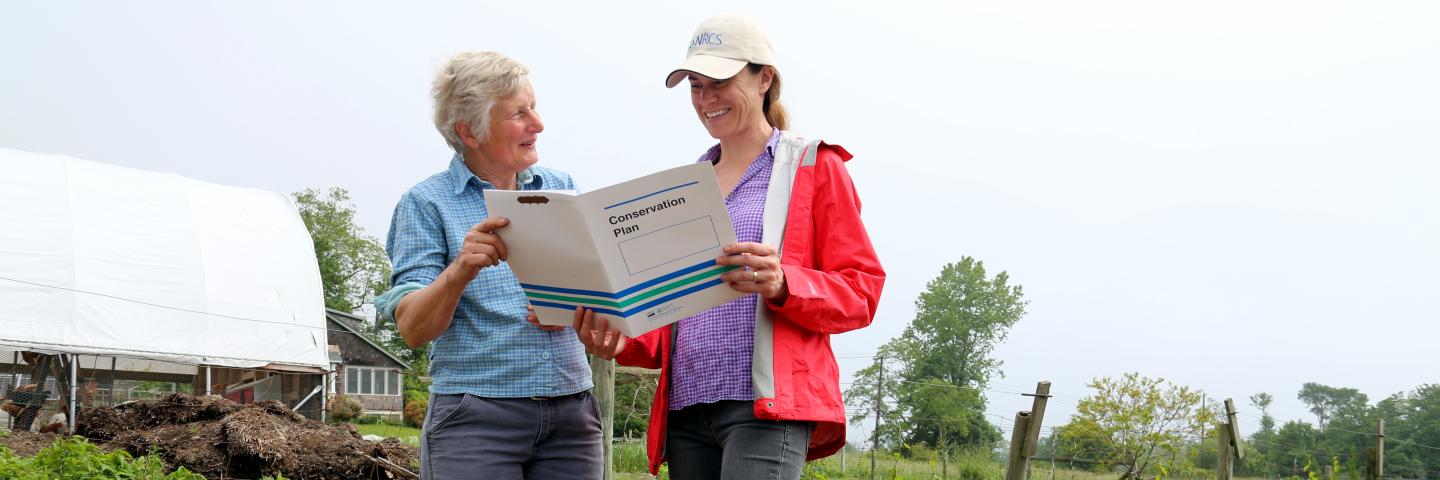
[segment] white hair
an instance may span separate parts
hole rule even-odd
[[[528,67],[502,54],[491,51],[476,52],[463,52],[452,57],[433,82],[432,93],[434,103],[436,128],[456,152],[464,152],[465,146],[455,128],[456,122],[465,122],[470,126],[472,134],[481,142],[488,136],[490,112],[497,101],[507,98],[519,92],[524,85],[528,84]]]

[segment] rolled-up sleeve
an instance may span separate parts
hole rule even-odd
[[[402,196],[394,211],[387,239],[386,249],[392,265],[391,289],[376,298],[376,306],[381,318],[392,319],[394,311],[404,295],[429,285],[439,276],[448,263],[448,249],[444,235],[443,225],[437,206],[416,197],[413,191]]]

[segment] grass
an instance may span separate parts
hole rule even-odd
[[[802,476],[802,480],[870,479],[869,456],[849,450],[845,457],[843,472],[838,455],[808,463]],[[946,468],[939,462],[930,462],[881,456],[877,460],[877,478],[894,480],[899,479],[940,479]],[[950,459],[947,476],[942,478],[968,480],[998,480],[1004,476],[1001,466],[984,454],[958,455]],[[614,478],[629,480],[649,479],[646,469],[646,457],[644,444],[616,442],[614,453]],[[656,479],[668,480],[667,468],[662,467],[661,473]],[[1068,480],[1057,476],[1056,480]],[[1083,480],[1099,480],[1087,478]]]
[[[354,426],[360,435],[376,435],[387,438],[395,438],[408,445],[418,447],[419,441],[420,429],[406,426],[387,423],[355,423]]]
[[[956,453],[949,460],[948,468],[939,461],[898,458],[893,455],[876,455],[876,479],[895,480],[932,480],[947,479],[970,480],[999,480],[1004,478],[1004,469],[998,458],[983,452]],[[852,451],[846,451],[843,471],[839,454],[808,463],[801,480],[867,480],[871,478],[869,453]],[[614,479],[639,480],[652,478],[646,472],[646,458],[644,444],[617,442],[614,451]],[[1119,473],[1087,471],[1082,469],[1070,469],[1066,464],[1056,464],[1053,470],[1049,462],[1033,462],[1029,479],[1034,480],[1117,480]],[[666,470],[663,466],[659,480],[669,480]],[[1167,480],[1188,480],[1170,476]]]

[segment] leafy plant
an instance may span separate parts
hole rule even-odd
[[[181,467],[166,475],[164,463],[158,455],[148,455],[137,458],[122,450],[107,453],[80,437],[58,438],[53,445],[42,450],[31,458],[17,458],[6,448],[0,445],[0,478],[20,480],[85,480],[99,478],[120,479],[206,480],[202,476]]]

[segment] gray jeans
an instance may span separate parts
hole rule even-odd
[[[717,403],[694,405],[669,413],[666,449],[669,459],[670,478],[678,480],[715,479],[727,480],[798,479],[804,467],[809,440],[814,428],[814,422],[776,421],[757,419],[753,413],[753,402],[723,401]]]
[[[589,391],[571,395],[547,398],[485,398],[472,395],[431,395],[424,427],[421,434],[421,479],[428,480],[471,479],[602,479],[602,434],[596,401]]]

